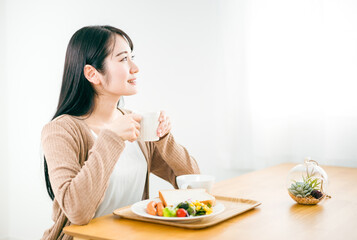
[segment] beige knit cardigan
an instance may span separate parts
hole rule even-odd
[[[125,146],[125,142],[113,131],[106,129],[101,131],[95,140],[89,128],[82,119],[68,115],[61,115],[44,126],[41,139],[43,151],[47,162],[50,181],[55,197],[53,203],[53,217],[54,225],[44,233],[42,239],[59,239],[68,240],[73,238],[63,233],[63,228],[71,224],[83,225],[88,223],[93,217],[98,207],[104,198],[104,195],[109,183],[110,176],[119,157]],[[177,189],[176,176],[187,174],[196,174],[200,172],[197,164],[185,148],[176,143],[171,132],[158,141],[154,142],[138,142],[147,162],[147,169],[146,182],[142,199],[149,199],[149,176],[150,172],[167,181]]]

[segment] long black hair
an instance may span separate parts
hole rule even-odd
[[[105,58],[113,51],[116,35],[122,36],[128,43],[132,51],[133,49],[133,44],[129,36],[123,31],[117,28],[106,25],[104,26],[89,26],[81,28],[73,35],[68,44],[66,53],[62,83],[57,109],[52,119],[52,120],[61,115],[66,114],[74,116],[83,116],[92,113],[94,106],[94,98],[96,94],[95,90],[90,83],[84,76],[84,66],[88,64],[94,67],[100,73],[105,74]],[[51,199],[54,200],[54,194],[51,185],[48,173],[48,168],[45,156],[44,158],[44,169],[47,191]]]

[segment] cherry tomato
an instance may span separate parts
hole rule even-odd
[[[188,214],[186,210],[182,208],[179,208],[176,212],[177,217],[186,217]]]

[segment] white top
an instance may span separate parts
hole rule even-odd
[[[138,141],[133,142],[125,141],[125,147],[118,160],[110,177],[109,184],[102,202],[99,206],[95,214],[94,218],[109,214],[111,214],[115,209],[130,205],[142,200],[142,198],[146,181],[147,167],[147,162],[137,142]],[[97,138],[97,135],[92,131],[93,135]]]

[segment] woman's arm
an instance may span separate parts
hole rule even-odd
[[[177,189],[176,176],[187,174],[199,174],[200,172],[199,168],[197,163],[193,157],[189,155],[187,149],[175,142],[173,135],[169,133],[158,141],[154,142],[150,142],[152,149],[153,149],[151,165],[151,172],[160,177],[168,181]]]
[[[110,176],[119,157],[125,146],[123,139],[110,130],[106,129],[101,131],[93,146],[89,151],[87,156],[83,156],[80,142],[79,131],[76,132],[75,128],[65,121],[53,121],[46,125],[42,132],[42,145],[48,166],[49,176],[56,201],[57,201],[70,222],[81,225],[86,224],[92,219],[103,197],[109,181]],[[87,158],[82,167],[79,161]]]

